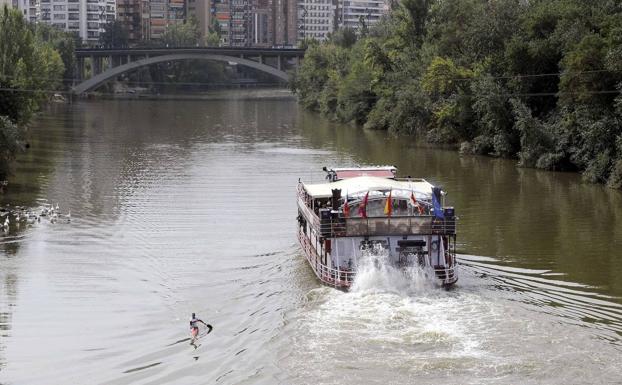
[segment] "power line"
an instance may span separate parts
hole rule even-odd
[[[506,75],[504,76],[481,76],[469,78],[452,78],[447,80],[456,81],[468,81],[482,79],[491,79],[495,80],[500,79],[514,79],[546,77],[556,76],[560,77],[564,75],[586,75],[598,73],[603,73],[607,72],[612,73],[622,73],[622,70],[598,69],[599,70],[575,71],[570,71],[551,73],[529,74]]]
[[[622,90],[600,90],[596,91],[572,92],[553,92],[531,93],[506,93],[496,94],[492,93],[488,94],[466,95],[457,95],[463,97],[486,96],[507,97],[517,97],[521,96],[525,97],[548,96],[579,95],[579,94],[583,95],[588,94],[588,95],[611,94],[621,94]],[[73,92],[69,90],[48,90],[26,89],[0,88],[0,91],[32,93],[61,94],[73,94]],[[127,93],[100,92],[86,92],[82,94],[91,95],[123,95]],[[381,98],[381,96],[371,96],[369,97],[356,98],[361,99],[377,100]],[[159,96],[154,94],[143,94],[137,93],[134,95],[148,95]],[[237,88],[237,87],[232,89],[247,89],[249,88]],[[269,84],[273,86],[278,84]],[[176,94],[167,94],[171,96]],[[161,97],[164,94],[160,94]]]
[[[598,70],[575,71],[555,72],[551,73],[529,74],[506,75],[500,76],[493,76],[481,75],[476,77],[464,78],[466,77],[458,78],[453,78],[445,79],[448,81],[470,81],[482,79],[491,79],[495,80],[500,79],[513,79],[549,77],[556,76],[560,77],[566,75],[586,75],[600,73],[622,73],[622,70],[610,69],[596,69]],[[42,80],[47,80],[69,82],[81,82],[89,79],[67,78],[57,78],[35,77],[31,77],[31,79]],[[212,83],[196,82],[181,82],[173,84],[184,84],[191,85],[197,84],[202,85],[208,85]],[[172,84],[174,83],[164,82],[140,82],[138,83],[153,84]],[[0,78],[4,77],[7,78],[16,78],[16,76],[0,74]],[[132,73],[129,71],[125,73]],[[111,81],[112,79],[106,80]]]

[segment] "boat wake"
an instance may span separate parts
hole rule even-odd
[[[357,273],[351,289],[352,292],[389,292],[406,296],[421,294],[431,290],[437,290],[440,286],[431,267],[424,267],[416,264],[405,267],[399,267],[389,262],[389,255],[387,250],[377,245],[375,247],[368,249],[362,251],[362,257],[358,260]]]
[[[387,263],[387,255],[375,250],[359,260],[356,279],[350,291],[344,292],[324,287],[309,291],[304,305],[292,316],[289,346],[306,346],[300,350],[287,350],[282,359],[285,369],[306,378],[317,374],[317,368],[330,362],[330,369],[323,373],[323,383],[338,383],[346,376],[353,382],[366,383],[368,378],[392,378],[395,383],[410,383],[413,377],[424,383],[552,383],[617,383],[622,366],[620,362],[619,305],[584,288],[572,287],[571,283],[560,284],[544,273],[521,271],[466,255],[459,266],[461,279],[455,290],[441,290],[429,272],[414,267],[405,273],[399,268]]]

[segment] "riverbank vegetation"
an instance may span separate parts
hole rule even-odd
[[[52,27],[27,23],[19,11],[5,7],[0,8],[0,180],[4,180],[9,172],[9,165],[16,155],[25,145],[24,133],[26,126],[43,102],[49,99],[53,91],[63,87],[63,79],[72,75],[74,56],[74,37]]]
[[[360,124],[367,128],[416,135],[432,143],[450,144],[465,153],[517,158],[519,166],[551,170],[580,171],[588,182],[606,183],[613,188],[622,188],[622,8],[617,1],[588,2],[580,0],[466,0],[460,1],[422,0],[404,0],[393,3],[391,13],[375,27],[367,28],[363,18],[361,32],[355,39],[349,30],[338,31],[325,43],[310,42],[303,64],[292,77],[291,85],[303,106],[318,111],[332,119]]]

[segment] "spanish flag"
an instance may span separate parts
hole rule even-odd
[[[359,207],[359,216],[362,218],[367,218],[366,209],[367,204],[368,202],[368,198],[369,192],[367,192],[364,198],[360,204]]]
[[[392,190],[390,190],[389,194],[386,201],[384,211],[385,215],[386,215],[390,217],[392,213]]]

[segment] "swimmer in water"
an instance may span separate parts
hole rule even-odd
[[[196,318],[195,313],[192,313],[192,316],[190,322],[190,331],[193,339],[197,338],[197,337],[199,333],[199,325],[197,324],[201,323],[204,325],[211,331],[212,327],[200,319]]]

